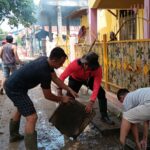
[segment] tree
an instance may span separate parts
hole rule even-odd
[[[35,12],[35,6],[33,2],[33,0],[0,0],[0,18],[1,24],[6,18],[10,21],[8,23],[13,26],[17,27],[19,23],[20,24],[21,24],[25,26],[26,27],[28,27],[36,21],[35,16],[34,18]]]
[[[5,38],[8,33],[3,31],[0,27],[0,41],[4,40]]]

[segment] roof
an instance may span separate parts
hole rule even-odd
[[[79,9],[74,11],[69,15],[65,18],[73,19],[82,17],[83,15],[87,15],[88,9],[86,8],[82,9]]]
[[[94,0],[90,0],[92,3],[92,6],[89,7],[93,8],[108,9],[126,9],[124,8],[129,9],[132,7],[134,7],[143,8],[144,4],[144,0],[118,0],[120,1],[116,0],[95,0],[95,3],[94,1],[93,3]]]

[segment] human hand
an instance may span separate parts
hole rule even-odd
[[[94,103],[95,102],[89,101],[88,104],[87,104],[85,109],[87,113],[90,113],[92,110]]]
[[[16,62],[16,64],[20,65],[24,65],[24,62],[19,59],[17,59]]]
[[[24,62],[23,62],[19,60],[19,61],[16,62],[16,63],[19,67],[20,68],[24,66],[25,65]]]
[[[69,88],[68,92],[75,98],[79,97],[77,93],[70,88]]]
[[[72,101],[72,97],[66,96],[62,96],[61,102],[63,103],[67,103]]]
[[[57,94],[58,96],[62,96],[63,94],[62,93],[62,89],[57,89]]]
[[[144,139],[140,141],[140,143],[142,150],[146,150],[147,148],[147,141],[148,140]]]
[[[120,119],[122,118],[122,112],[120,112],[117,114],[117,118]]]

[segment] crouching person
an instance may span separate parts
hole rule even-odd
[[[126,89],[120,89],[117,94],[118,100],[123,103],[123,108],[124,108],[121,126],[120,137],[120,141],[122,145],[125,145],[126,139],[127,136],[130,130],[131,129],[134,139],[134,140],[136,144],[137,150],[142,150],[142,149],[146,150],[148,137],[148,132],[150,116],[150,88],[141,88],[131,92],[130,92]],[[138,128],[137,124],[143,122],[143,138],[140,142],[139,138],[139,135]]]
[[[90,52],[78,59],[76,59],[68,65],[64,71],[60,76],[60,78],[63,82],[66,78],[70,77],[69,78],[68,86],[78,93],[82,85],[84,85],[89,88],[92,92],[89,102],[86,106],[86,111],[87,113],[91,111],[96,100],[96,98],[98,98],[99,110],[100,110],[101,118],[102,121],[109,125],[114,125],[114,123],[109,117],[107,111],[107,100],[105,91],[102,87],[101,85],[102,75],[102,68],[99,63],[98,60],[99,56],[94,52]],[[58,89],[58,93],[61,95],[62,95],[62,91],[59,87]]]
[[[36,150],[38,149],[37,144],[37,133],[35,129],[36,124],[37,120],[37,115],[33,103],[27,93],[29,89],[33,88],[38,85],[40,84],[41,87],[44,95],[46,99],[57,102],[61,102],[66,103],[70,101],[70,97],[66,96],[57,96],[53,94],[52,94],[50,86],[52,80],[58,87],[65,89],[68,92],[75,97],[78,95],[70,88],[63,83],[56,75],[54,68],[56,69],[62,66],[65,61],[67,57],[67,56],[62,48],[57,47],[52,50],[50,55],[49,58],[45,56],[39,58],[29,63],[22,67],[9,77],[5,84],[5,88],[7,96],[11,99],[17,109],[17,110],[14,115],[10,121],[10,142],[13,142],[21,140],[25,138],[25,145],[27,150]],[[25,131],[25,137],[21,135],[19,133],[19,128],[21,115],[22,115],[26,118]]]

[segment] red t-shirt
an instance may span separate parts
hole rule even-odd
[[[63,82],[68,76],[70,76],[75,79],[79,81],[84,81],[88,79],[89,77],[93,77],[94,79],[93,90],[92,94],[90,98],[93,101],[95,101],[97,97],[101,83],[102,77],[102,68],[100,67],[97,69],[93,71],[93,70],[88,69],[85,71],[82,66],[78,64],[78,59],[75,60],[68,65],[64,71],[60,76],[60,78]]]

